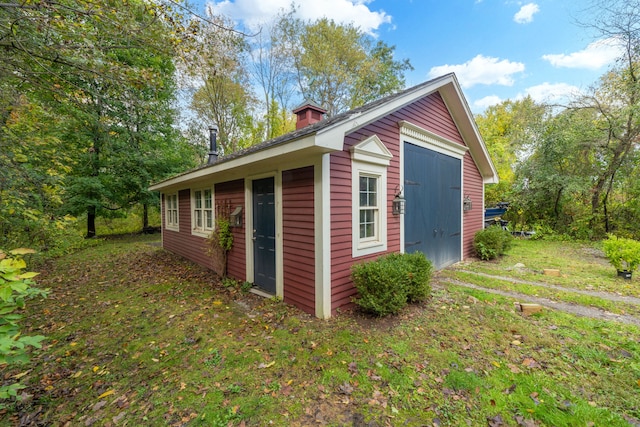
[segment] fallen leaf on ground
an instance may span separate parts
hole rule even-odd
[[[111,389],[103,393],[99,396],[98,395],[98,399],[101,399],[107,396],[114,394],[115,390],[113,389]]]
[[[274,365],[275,365],[275,361],[273,361],[266,364],[264,363],[260,363],[258,366],[259,369],[263,369],[271,367]]]

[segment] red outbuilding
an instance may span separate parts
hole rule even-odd
[[[351,305],[356,290],[350,278],[350,266],[393,252],[423,251],[438,270],[473,255],[473,235],[484,226],[484,184],[498,182],[498,176],[455,75],[448,74],[328,119],[320,106],[307,102],[295,110],[298,120],[298,130],[227,156],[212,157],[209,164],[152,185],[151,190],[160,191],[162,207],[162,244],[164,248],[212,269],[213,261],[206,249],[206,239],[213,230],[216,212],[233,213],[237,223],[232,229],[234,241],[228,256],[228,277],[253,283],[256,292],[282,297],[284,301],[321,318],[328,318],[339,308]]]

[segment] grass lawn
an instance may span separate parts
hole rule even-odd
[[[95,246],[41,265],[38,284],[51,290],[49,299],[28,303],[23,333],[47,335],[44,349],[33,355],[31,364],[2,372],[5,382],[17,375],[26,386],[24,400],[0,410],[0,425],[139,426],[286,426],[424,426],[466,425],[513,426],[636,426],[640,417],[640,330],[630,325],[575,316],[551,310],[526,318],[515,312],[512,299],[460,286],[446,285],[435,287],[432,298],[423,304],[410,306],[398,316],[376,320],[350,311],[326,321],[315,319],[279,301],[264,299],[218,283],[212,273],[158,248],[158,236],[110,239]],[[578,244],[520,241],[501,261],[468,263],[438,274],[472,282],[471,271],[549,283],[568,288],[554,297],[591,305],[591,301],[572,300],[571,289],[588,289],[640,296],[638,277],[629,283],[615,278],[615,270],[600,258],[596,249]],[[540,274],[543,268],[559,268],[564,276],[554,278]],[[490,287],[513,286],[493,279]],[[518,262],[526,267],[511,268]]]

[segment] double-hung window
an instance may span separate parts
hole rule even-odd
[[[379,217],[378,184],[380,176],[364,175],[359,175],[359,237],[362,242],[378,240],[379,230],[380,221]]]
[[[192,192],[193,219],[192,217],[193,225],[193,231],[197,233],[207,233],[213,230],[214,226],[213,194],[211,189],[199,189]]]
[[[167,229],[176,230],[178,229],[178,193],[165,195],[165,225]]]
[[[387,171],[392,155],[378,137],[374,135],[368,138],[351,148],[352,198],[352,256],[357,257],[387,251]]]

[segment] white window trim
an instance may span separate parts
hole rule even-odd
[[[354,258],[387,251],[387,213],[388,209],[387,182],[387,171],[392,155],[375,134],[351,148],[352,170],[352,254]],[[376,238],[360,238],[360,205],[359,180],[361,176],[377,177],[377,197],[378,215],[376,227]]]
[[[190,199],[191,221],[192,227],[191,234],[202,237],[209,237],[209,236],[215,227],[215,197],[213,187],[203,187],[191,189]],[[211,195],[212,227],[210,228],[206,226],[206,219],[204,213],[205,210],[204,206],[201,208],[203,212],[202,221],[202,227],[198,228],[196,224],[196,218],[195,211],[196,207],[195,198],[195,193],[199,191],[203,192],[207,190],[211,191]],[[204,203],[204,197],[203,200]]]
[[[179,210],[180,212],[179,205],[179,198],[178,191],[174,193],[166,193],[164,196],[165,212],[165,228],[168,230],[179,231],[179,216],[180,218]],[[176,198],[176,223],[170,222],[170,211],[169,200],[172,196]]]

